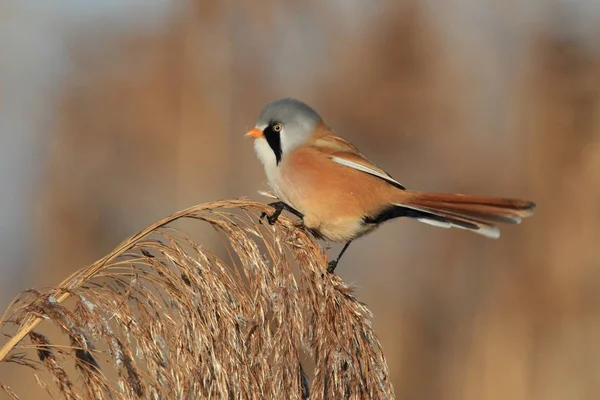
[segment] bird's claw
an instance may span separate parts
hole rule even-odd
[[[262,212],[259,218],[259,223],[262,223],[262,220],[266,218],[266,219],[270,225],[274,225],[276,222],[279,216],[277,212],[273,213],[272,215],[268,215],[266,212]]]
[[[337,260],[333,260],[328,263],[327,273],[331,274],[332,273],[333,273],[337,265],[338,261]]]

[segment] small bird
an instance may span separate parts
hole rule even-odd
[[[246,136],[253,138],[255,151],[264,168],[270,186],[280,201],[269,204],[275,209],[272,215],[262,214],[273,225],[284,209],[301,218],[305,226],[319,237],[335,242],[346,243],[337,258],[329,262],[327,270],[331,274],[352,241],[372,231],[385,221],[400,217],[407,217],[436,227],[465,229],[490,238],[498,238],[500,234],[497,223],[520,223],[521,219],[532,215],[535,207],[533,202],[522,200],[454,194],[426,193],[408,190],[383,170],[366,159],[355,146],[338,136],[310,106],[296,99],[286,98],[270,102],[262,110],[254,128],[247,132]]]

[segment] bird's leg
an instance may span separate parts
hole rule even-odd
[[[280,201],[268,204],[275,209],[273,214],[269,215],[265,212],[261,212],[260,219],[262,219],[266,217],[269,224],[273,225],[277,220],[282,211],[286,210],[300,218],[304,218],[303,214],[293,208],[284,202]]]
[[[333,260],[328,263],[327,273],[333,273],[338,263],[342,256],[349,246],[351,244],[352,240],[351,240],[346,243],[336,259]]]

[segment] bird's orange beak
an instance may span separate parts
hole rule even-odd
[[[262,131],[256,128],[253,128],[246,133],[245,136],[250,137],[255,139],[262,138],[264,135]]]

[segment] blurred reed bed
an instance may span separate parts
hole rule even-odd
[[[54,288],[26,291],[16,298],[0,320],[0,331],[5,340],[0,349],[0,364],[10,364],[14,368],[29,368],[29,376],[51,396],[72,399],[197,398],[263,399],[326,398],[394,398],[393,391],[381,346],[371,326],[369,310],[352,295],[352,289],[336,275],[324,274],[327,257],[311,236],[291,220],[283,217],[273,226],[259,222],[259,213],[270,209],[265,204],[242,200],[229,200],[198,205],[174,214],[153,224],[123,242],[99,261],[78,271]],[[229,256],[224,260],[173,225],[180,220],[209,224],[226,245]],[[19,398],[12,382],[1,379],[0,389],[11,398]]]
[[[249,142],[241,138],[266,100],[291,95],[313,103],[339,132],[410,188],[521,197],[535,200],[540,206],[531,222],[506,231],[500,241],[484,241],[462,232],[442,232],[404,222],[389,224],[354,245],[339,274],[361,284],[361,296],[377,314],[376,324],[398,398],[468,400],[597,398],[600,391],[600,370],[594,366],[600,355],[600,291],[600,248],[596,245],[600,198],[599,57],[595,34],[585,37],[586,27],[569,2],[455,2],[384,1],[378,14],[370,2],[284,3],[267,0],[246,5],[198,0],[182,16],[171,19],[152,35],[129,30],[108,41],[101,31],[81,28],[67,46],[74,71],[62,85],[51,126],[44,120],[42,136],[53,139],[41,166],[45,172],[32,229],[39,234],[23,243],[31,257],[28,284],[10,283],[10,287],[49,285],[107,252],[118,240],[177,208],[211,199],[235,197],[254,192],[266,178]],[[365,5],[364,16],[353,19],[332,4]],[[11,377],[0,362],[0,381],[21,382],[20,376]],[[216,250],[214,241],[201,239],[204,245]],[[38,398],[25,390],[17,390],[25,398]]]

